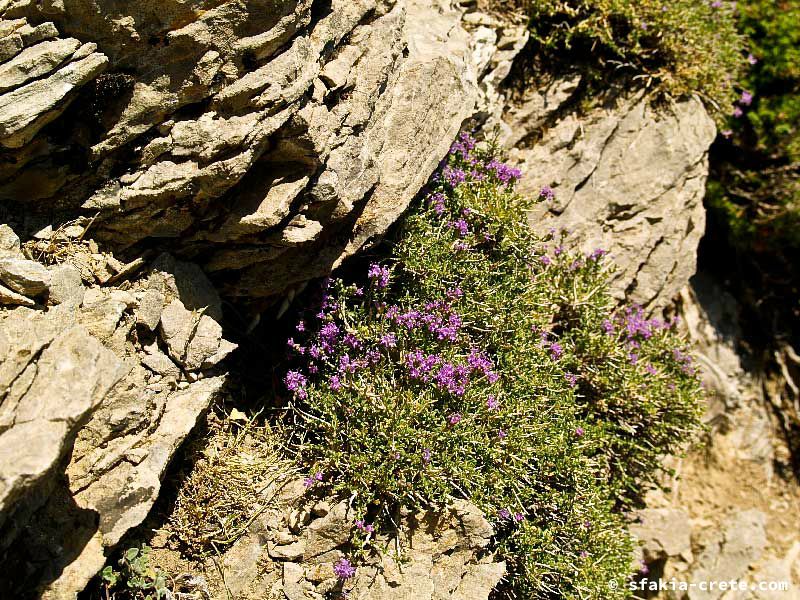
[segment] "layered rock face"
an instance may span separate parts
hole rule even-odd
[[[215,368],[236,346],[222,338],[219,296],[197,267],[163,255],[138,277],[115,285],[86,287],[79,270],[69,263],[45,267],[24,257],[10,228],[0,225],[5,243],[0,280],[32,306],[0,311],[0,545],[4,567],[0,576],[0,591],[4,597],[27,597],[38,586],[45,597],[68,598],[80,591],[105,562],[105,552],[145,518],[159,494],[162,477],[174,453],[221,391],[226,377]]]
[[[87,0],[35,3],[5,0],[0,6],[1,25],[10,37],[0,72],[0,144],[7,159],[0,168],[0,196],[30,211],[65,211],[96,215],[96,238],[133,253],[152,243],[190,257],[223,282],[223,291],[230,296],[264,297],[327,271],[391,225],[426,181],[471,111],[478,95],[478,70],[471,54],[471,37],[461,25],[461,13],[447,1],[388,0],[143,2],[121,8]]]
[[[537,196],[545,185],[553,190],[555,198],[546,198],[530,215],[531,226],[544,233],[552,228],[567,230],[567,240],[589,254],[598,248],[608,251],[617,267],[612,282],[616,297],[640,304],[651,312],[669,305],[696,270],[697,247],[705,229],[704,193],[708,169],[708,150],[716,134],[716,127],[699,100],[691,99],[656,108],[642,95],[625,96],[582,114],[565,108],[578,88],[578,78],[565,78],[538,90],[531,90],[494,121],[501,131],[501,138],[523,169],[524,177],[519,187],[522,194]]]

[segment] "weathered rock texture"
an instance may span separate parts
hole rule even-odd
[[[0,596],[25,598],[36,587],[48,598],[72,598],[104,564],[106,550],[115,546],[125,533],[142,522],[159,494],[162,477],[175,451],[221,391],[225,379],[213,369],[236,346],[223,339],[219,297],[198,267],[161,255],[138,279],[113,286],[85,285],[79,270],[67,264],[45,267],[24,257],[8,228],[4,226],[5,238],[12,241],[3,249],[14,269],[0,270],[0,281],[10,286],[23,279],[36,285],[16,285],[16,291],[34,306],[0,310],[0,545],[4,567],[0,576]]]
[[[487,125],[499,127],[502,141],[512,150],[510,155],[518,161],[524,172],[519,191],[537,197],[544,186],[554,189],[555,199],[542,202],[530,215],[530,224],[543,233],[553,228],[568,230],[567,240],[588,253],[600,248],[609,251],[617,269],[612,282],[616,295],[654,310],[669,304],[696,271],[696,249],[705,229],[705,214],[702,202],[705,191],[708,149],[716,134],[714,123],[699,100],[693,99],[656,108],[640,95],[621,97],[582,116],[565,106],[577,89],[578,79],[558,80],[540,90],[531,90],[501,116],[490,120]]]
[[[490,65],[496,47],[483,45],[483,54],[473,55],[473,37],[461,23],[462,11],[446,0],[265,0],[132,3],[120,13],[92,0],[33,3],[23,0],[0,1],[0,27],[9,36],[0,66],[0,144],[9,160],[0,162],[0,196],[32,211],[98,214],[96,238],[131,254],[152,243],[192,259],[222,282],[227,295],[257,297],[272,295],[326,271],[388,228],[423,186],[476,104],[480,75],[501,63],[511,66],[508,48]]]
[[[344,591],[348,598],[360,600],[485,600],[505,573],[505,563],[496,561],[487,548],[494,533],[491,526],[479,510],[467,502],[457,501],[442,513],[428,512],[404,515],[400,521],[400,537],[396,540],[381,536],[373,540],[374,547],[386,549],[383,553],[372,552],[359,561],[354,578],[343,582],[334,574],[334,564],[351,553],[357,516],[344,501],[319,499],[314,489],[306,490],[302,479],[293,479],[287,483],[271,484],[257,499],[264,509],[253,521],[245,535],[219,557],[218,568],[209,562],[202,566],[209,591],[214,597],[225,598],[227,593],[240,600],[259,600],[265,598],[284,598],[288,600],[317,600],[324,597],[337,597]],[[158,538],[152,543],[156,548],[154,560],[163,564],[175,564],[174,552]],[[196,563],[191,567],[196,573],[199,567]],[[164,537],[170,536],[168,525]]]
[[[738,302],[707,276],[699,274],[681,294],[681,312],[688,334],[697,346],[699,366],[710,395],[706,418],[711,428],[708,445],[673,465],[678,475],[669,494],[653,493],[648,500],[649,508],[641,511],[632,531],[643,543],[643,558],[651,567],[651,577],[675,578],[678,582],[744,581],[754,585],[783,583],[789,587],[784,590],[754,589],[746,593],[695,589],[684,592],[667,591],[656,597],[674,600],[726,600],[733,598],[768,600],[796,597],[800,576],[800,539],[795,525],[800,508],[800,488],[791,471],[791,457],[777,419],[764,393],[770,388],[754,363],[741,350]]]

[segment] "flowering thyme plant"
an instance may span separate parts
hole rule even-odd
[[[698,427],[701,389],[685,347],[669,323],[648,318],[636,306],[617,310],[607,291],[607,267],[601,250],[584,257],[561,248],[557,235],[538,241],[523,220],[527,204],[512,191],[519,172],[478,149],[473,139],[464,134],[456,143],[423,202],[408,215],[395,246],[392,262],[371,265],[365,286],[328,281],[321,308],[298,324],[298,334],[288,342],[295,361],[284,382],[292,395],[293,441],[309,472],[309,485],[324,485],[352,498],[359,519],[355,528],[362,533],[390,522],[398,510],[444,505],[455,495],[475,502],[496,523],[498,552],[508,561],[513,587],[528,597],[550,597],[552,589],[567,597],[613,598],[607,582],[623,580],[631,571],[631,545],[619,510],[656,478],[662,454],[678,451]]]

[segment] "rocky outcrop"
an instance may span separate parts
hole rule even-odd
[[[743,352],[738,303],[707,275],[700,274],[681,292],[680,310],[685,329],[697,347],[698,364],[710,395],[706,418],[711,430],[705,447],[670,465],[677,472],[669,493],[650,493],[647,509],[639,512],[637,521],[630,529],[642,542],[643,560],[652,567],[650,577],[687,583],[741,581],[755,587],[739,597],[720,589],[667,590],[656,597],[674,600],[721,600],[733,597],[761,600],[795,597],[800,577],[800,541],[794,524],[800,507],[800,488],[792,473],[790,453],[776,416],[765,396],[766,385],[756,365]],[[782,591],[768,586],[787,585]]]
[[[464,501],[456,501],[447,510],[404,514],[399,522],[397,539],[379,534],[361,555],[357,523],[358,515],[343,501],[322,497],[305,487],[302,478],[285,482],[273,482],[259,495],[258,502],[263,508],[253,520],[245,534],[218,559],[218,569],[207,563],[205,571],[211,596],[223,598],[228,595],[241,600],[257,600],[270,597],[292,600],[310,600],[341,595],[360,600],[406,599],[411,600],[484,600],[505,574],[505,563],[496,561],[487,549],[494,532],[490,524],[476,507]],[[353,558],[354,576],[343,581],[334,571],[334,566],[345,557]],[[154,559],[162,563],[175,563],[167,544],[155,540]]]
[[[117,286],[86,285],[80,271],[67,263],[46,267],[25,257],[9,228],[3,225],[4,255],[0,280],[29,301],[13,303],[33,305],[0,310],[0,547],[4,566],[0,582],[3,597],[25,597],[38,587],[46,598],[72,598],[104,564],[107,550],[114,547],[125,533],[142,522],[158,496],[164,472],[177,449],[221,391],[225,378],[213,370],[236,346],[222,338],[220,298],[198,267],[161,255],[137,279],[121,281]],[[99,269],[103,254],[82,262]],[[76,243],[72,260],[90,250]]]
[[[568,231],[568,241],[588,253],[598,249],[608,250],[617,268],[612,281],[615,294],[654,311],[669,304],[695,272],[697,247],[706,227],[703,200],[707,170],[707,152],[717,130],[699,99],[692,99],[655,108],[642,94],[617,98],[579,115],[569,102],[578,90],[579,79],[566,77],[536,91],[534,87],[503,113],[490,118],[486,126],[500,130],[500,138],[524,172],[519,192],[537,197],[544,186],[553,189],[554,197],[545,199],[530,215],[530,225],[544,234],[552,228]]]
[[[192,259],[213,275],[228,296],[271,296],[327,271],[387,229],[423,186],[475,105],[480,78],[491,65],[492,81],[507,73],[517,44],[506,39],[499,57],[490,65],[496,46],[481,46],[483,53],[474,53],[473,36],[462,22],[462,10],[447,0],[376,0],[204,2],[197,6],[175,1],[134,3],[122,15],[98,6],[94,0],[34,3],[21,0],[0,2],[1,26],[13,37],[0,68],[0,140],[7,158],[0,167],[0,198],[13,201],[26,210],[96,215],[95,237],[116,249],[128,248],[132,256],[151,243]],[[483,27],[474,35],[485,38],[490,29]]]

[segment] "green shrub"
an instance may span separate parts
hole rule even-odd
[[[106,598],[112,598],[120,600],[158,600],[171,597],[166,575],[161,571],[150,564],[148,546],[143,546],[139,548],[130,548],[124,552],[118,563],[119,571],[110,565],[105,567],[101,573],[102,583]]]
[[[409,213],[394,247],[393,258],[387,265],[372,264],[367,286],[330,281],[320,307],[298,323],[296,336],[288,341],[297,361],[284,380],[292,394],[289,435],[309,473],[307,487],[324,487],[349,497],[361,518],[358,527],[389,525],[399,509],[442,506],[455,496],[471,499],[498,525],[498,550],[508,561],[515,589],[528,597],[603,598],[627,597],[621,586],[631,571],[631,546],[620,512],[657,478],[663,454],[678,451],[698,428],[701,390],[683,343],[668,323],[646,319],[636,306],[617,310],[607,290],[608,267],[601,249],[586,257],[561,249],[558,233],[538,241],[523,220],[529,203],[512,192],[519,173],[475,148],[474,140],[464,135],[454,148],[424,202]],[[613,592],[609,580],[621,585]]]
[[[542,62],[588,67],[588,73],[597,78],[606,86],[609,74],[624,75],[637,81],[643,86],[677,97],[698,93],[717,113],[728,114],[736,93],[732,85],[744,64],[743,43],[732,18],[735,3],[692,0],[518,0],[517,5],[524,9],[529,17],[536,53],[547,58]]]
[[[740,3],[739,28],[748,40],[752,65],[742,84],[747,95],[738,105],[737,117],[731,118],[724,133],[729,140],[716,148],[712,180],[709,186],[708,203],[728,226],[731,242],[744,254],[765,254],[767,271],[770,255],[781,254],[785,249],[800,249],[800,112],[800,0],[773,1],[753,0]]]

